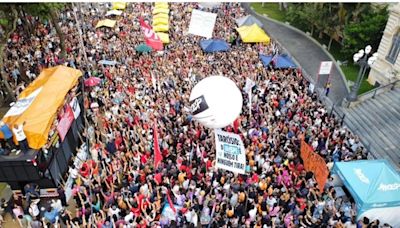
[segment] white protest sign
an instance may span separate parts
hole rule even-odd
[[[74,119],[77,119],[81,111],[80,108],[78,101],[76,97],[75,97],[71,100],[70,104],[70,108],[71,106],[74,115]]]
[[[246,159],[245,154],[245,149],[242,141],[239,135],[233,133],[225,132],[219,129],[215,129],[216,153],[217,153],[216,158],[216,167],[219,168],[234,172],[235,173],[245,174]]]
[[[320,65],[319,71],[319,75],[325,75],[330,74],[333,63],[332,61],[322,61]]]
[[[189,29],[188,33],[208,38],[211,38],[214,28],[216,20],[217,14],[213,13],[205,12],[198,10],[193,9],[195,10],[192,11],[192,15],[189,27]]]
[[[10,109],[5,115],[4,117],[19,115],[21,115],[27,109],[28,109],[42,89],[42,87],[41,87],[37,89],[36,90],[26,97],[18,100]]]
[[[248,92],[252,89],[251,88],[255,86],[255,82],[249,78],[246,78],[246,83],[244,89],[245,92],[248,93],[250,93]]]

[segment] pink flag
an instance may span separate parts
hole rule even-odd
[[[141,16],[140,19],[139,17],[141,27],[144,33],[146,44],[151,47],[155,50],[163,50],[163,44],[161,40],[158,36],[152,29],[152,27],[147,24],[143,19]]]
[[[161,153],[159,145],[158,134],[157,129],[158,131],[157,122],[155,121],[153,129],[153,133],[154,151],[155,155],[154,156],[154,169],[157,169],[158,166],[161,162],[163,158]]]

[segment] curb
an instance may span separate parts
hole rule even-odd
[[[336,59],[324,48],[322,46],[319,42],[312,37],[308,35],[299,29],[284,23],[271,18],[267,16],[262,15],[256,12],[250,5],[251,4],[245,4],[248,5],[248,9],[253,13],[268,20],[278,24],[286,27],[287,28],[297,32],[306,37],[322,49],[324,52],[331,60],[334,64],[343,80],[346,88],[349,93],[350,93],[350,89],[345,76],[342,70],[338,65]]]

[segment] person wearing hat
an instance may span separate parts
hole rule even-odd
[[[16,146],[13,140],[13,135],[11,130],[7,124],[2,121],[0,123],[0,131],[3,133],[4,139],[8,145],[8,146],[11,150],[11,152],[15,152],[16,150]]]

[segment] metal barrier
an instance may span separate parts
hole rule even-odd
[[[372,100],[373,99],[374,99],[378,91],[378,90],[382,90],[386,88],[391,86],[390,90],[393,90],[395,87],[397,82],[398,83],[400,80],[400,79],[383,86],[381,86],[377,88],[372,90],[372,91],[369,92],[372,92],[373,90]]]
[[[337,109],[336,110],[336,106],[334,103],[331,108],[331,110],[329,116],[330,117],[332,117],[340,119],[340,126],[343,126],[344,121],[346,114],[342,112]]]

